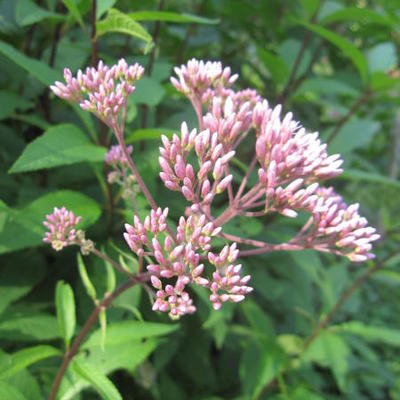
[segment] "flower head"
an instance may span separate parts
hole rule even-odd
[[[50,86],[51,90],[58,96],[64,99],[78,103],[82,109],[94,113],[97,117],[110,126],[115,126],[118,122],[120,111],[126,107],[128,97],[134,90],[134,83],[144,74],[144,68],[137,63],[129,66],[123,58],[115,65],[109,67],[101,61],[98,64],[97,68],[91,67],[86,69],[85,73],[79,70],[75,78],[69,69],[65,68],[64,72],[65,84],[57,81],[54,85]]]
[[[51,243],[52,247],[58,252],[68,245],[75,244],[77,239],[77,233],[76,226],[82,220],[80,216],[76,217],[73,212],[68,210],[64,207],[60,208],[55,207],[51,214],[46,215],[46,219],[43,223],[48,230],[45,234],[43,241],[47,243]]]

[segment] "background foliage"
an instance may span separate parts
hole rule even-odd
[[[139,82],[129,107],[127,143],[134,143],[134,159],[161,207],[170,206],[172,217],[180,216],[185,205],[180,196],[159,185],[157,156],[159,135],[177,130],[184,119],[193,127],[198,123],[190,106],[173,88],[168,79],[174,67],[193,57],[220,60],[241,75],[238,85],[255,88],[274,105],[281,102],[309,130],[318,130],[329,145],[330,154],[340,152],[345,160],[345,173],[333,182],[348,202],[360,201],[362,212],[383,236],[376,249],[377,261],[354,266],[344,259],[312,252],[274,253],[243,260],[245,267],[251,274],[255,292],[239,305],[226,304],[220,312],[212,311],[203,291],[196,292],[198,312],[175,323],[151,311],[148,298],[139,286],[131,289],[117,300],[84,343],[61,386],[59,399],[224,399],[396,399],[400,398],[400,275],[399,268],[400,211],[399,201],[400,131],[398,50],[400,45],[400,8],[397,0],[353,1],[283,0],[159,0],[98,0],[96,15],[92,15],[91,0],[1,0],[0,5],[0,325],[0,398],[37,400],[47,397],[63,352],[93,309],[93,301],[122,281],[122,275],[114,277],[108,266],[92,257],[78,258],[74,247],[59,254],[42,245],[42,218],[55,206],[64,205],[83,217],[89,237],[130,268],[138,268],[121,238],[123,223],[132,219],[132,211],[105,180],[103,158],[112,137],[92,117],[49,94],[48,85],[61,76],[64,65],[75,71],[100,58],[112,64],[121,57],[147,65],[147,76]],[[297,223],[271,217],[231,223],[227,228],[262,240],[283,241],[296,231]],[[366,283],[341,305],[346,289],[369,268],[373,268]],[[244,165],[251,157],[245,150],[239,157]],[[329,319],[322,330],[318,325],[328,313]]]

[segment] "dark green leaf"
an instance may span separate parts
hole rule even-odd
[[[37,362],[47,358],[61,355],[61,352],[57,349],[53,347],[45,345],[42,345],[33,347],[29,348],[26,348],[9,355],[5,355],[0,357],[0,379],[6,379],[12,376],[18,372]]]
[[[218,24],[220,20],[216,19],[211,19],[198,16],[190,14],[182,13],[183,14],[173,12],[165,11],[139,11],[137,12],[129,13],[128,16],[137,21],[161,21],[179,23],[186,23],[211,24]]]
[[[74,360],[73,363],[73,368],[76,373],[82,377],[86,381],[90,382],[91,386],[99,393],[102,399],[107,400],[122,400],[122,397],[119,393],[117,389],[112,382],[93,365],[86,363],[82,361]]]
[[[366,82],[368,77],[368,64],[366,59],[360,50],[347,39],[325,28],[318,25],[309,23],[304,21],[297,21],[297,23],[312,31],[327,40],[341,50],[345,56],[349,58],[358,70],[363,81]]]
[[[10,173],[24,172],[37,170],[45,168],[51,168],[63,165],[69,165],[81,162],[102,162],[106,153],[106,149],[92,144],[84,133],[77,127],[71,124],[61,124],[50,128],[41,136],[32,142],[28,144],[21,156],[16,161],[10,169]]]
[[[76,318],[75,315],[75,305],[74,294],[70,285],[67,284],[62,281],[58,281],[56,288],[55,299],[58,324],[61,335],[64,339],[66,347],[68,348],[72,337],[75,331]]]
[[[29,57],[15,49],[7,43],[0,41],[0,53],[2,54],[34,77],[40,82],[46,86],[47,86],[53,83],[57,80],[60,80],[60,74],[55,71],[42,62]]]

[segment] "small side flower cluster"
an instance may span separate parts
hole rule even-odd
[[[349,206],[343,201],[342,197],[336,194],[332,188],[320,188],[316,194],[318,198],[313,211],[313,225],[311,231],[307,236],[307,240],[313,242],[317,242],[321,250],[327,249],[347,257],[354,262],[362,262],[375,257],[371,252],[373,242],[379,239],[380,235],[376,233],[376,229],[372,227],[368,227],[368,222],[366,218],[360,216],[358,212],[359,206],[358,202]]]
[[[144,74],[144,68],[138,64],[130,65],[122,58],[118,63],[110,68],[101,61],[98,64],[97,68],[87,68],[84,74],[80,69],[75,78],[69,69],[65,67],[64,74],[65,84],[57,81],[50,87],[54,94],[66,100],[78,103],[82,109],[93,113],[106,124],[113,128],[118,127],[118,121],[121,110],[125,110],[128,97],[134,90],[134,83]],[[124,121],[124,115],[120,118]]]
[[[59,208],[55,207],[51,214],[46,215],[46,219],[42,224],[48,229],[43,240],[46,243],[50,243],[53,248],[57,251],[61,250],[65,247],[77,243],[77,226],[81,220],[80,216],[76,217],[72,211],[68,211],[65,207]]]
[[[284,215],[296,217],[295,209],[307,209],[312,211],[316,198],[314,194],[317,187],[313,182],[335,177],[342,172],[340,166],[343,162],[338,154],[328,156],[326,150],[327,144],[322,144],[318,137],[318,133],[307,133],[304,128],[299,128],[299,123],[292,119],[293,115],[289,113],[280,121],[281,106],[270,109],[266,100],[256,105],[253,115],[253,121],[257,132],[256,151],[257,159],[261,166],[258,173],[260,183],[265,188],[266,200],[266,209],[282,212]]]
[[[186,219],[181,216],[177,230],[176,243],[170,236],[165,234],[168,209],[163,210],[159,209],[147,216],[142,224],[137,216],[134,217],[134,226],[126,224],[126,232],[124,236],[130,248],[140,257],[146,254],[154,258],[154,262],[146,267],[151,274],[152,285],[157,289],[156,300],[152,309],[170,313],[170,317],[176,319],[185,314],[193,313],[196,309],[189,294],[185,289],[188,284],[192,283],[209,288],[211,292],[210,299],[215,309],[219,309],[222,303],[230,300],[236,302],[241,301],[252,289],[246,285],[250,277],[241,278],[239,274],[241,266],[233,264],[237,257],[238,251],[235,244],[230,247],[226,246],[218,256],[210,251],[212,238],[221,232],[221,228],[215,227],[212,222],[208,222],[205,215],[192,214]],[[204,253],[215,269],[211,280],[204,275],[205,265],[199,261]],[[173,280],[163,286],[162,279]],[[149,252],[145,254],[145,246]]]
[[[134,195],[137,190],[135,177],[131,174],[128,165],[128,160],[126,155],[123,151],[120,145],[112,145],[105,156],[105,163],[113,169],[107,174],[107,179],[110,184],[116,183],[120,185],[123,189],[123,197],[128,198]],[[132,154],[133,150],[133,146],[127,146],[127,151],[128,155]]]

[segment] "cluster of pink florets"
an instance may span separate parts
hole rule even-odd
[[[51,86],[51,90],[58,96],[69,101],[77,102],[82,109],[93,113],[104,122],[111,127],[118,125],[118,120],[121,110],[125,109],[128,97],[134,90],[134,83],[144,74],[144,68],[138,64],[130,65],[122,58],[118,63],[110,68],[101,61],[98,64],[97,68],[91,67],[86,69],[85,73],[79,70],[75,78],[67,67],[64,71],[64,76],[66,83],[56,82]]]
[[[46,215],[46,219],[43,223],[48,230],[45,234],[43,241],[46,243],[50,243],[56,251],[60,251],[65,247],[75,243],[77,239],[77,226],[81,220],[80,216],[75,216],[73,212],[68,210],[64,207],[60,208],[55,207],[51,214]]]
[[[195,284],[208,288],[211,292],[210,299],[215,309],[219,309],[222,303],[230,300],[236,302],[243,300],[245,295],[253,289],[246,285],[250,277],[241,278],[239,274],[241,265],[233,265],[238,255],[238,251],[235,244],[230,247],[226,246],[217,256],[211,250],[211,239],[220,233],[221,229],[208,222],[205,215],[192,214],[188,218],[180,217],[176,238],[171,238],[166,232],[166,220],[168,213],[168,209],[162,210],[152,210],[150,215],[146,217],[143,223],[135,216],[133,225],[126,224],[126,232],[124,236],[131,250],[141,257],[145,255],[152,257],[154,261],[146,267],[151,274],[152,285],[157,289],[156,300],[152,309],[167,312],[173,318],[178,318],[184,314],[193,313],[196,309],[189,294],[185,289],[190,283]],[[208,260],[213,267],[215,272],[204,275],[207,269],[201,260]],[[168,280],[164,287],[162,279]]]
[[[222,226],[236,215],[262,216],[273,211],[294,219],[301,212],[310,213],[309,221],[287,245],[295,249],[309,248],[345,256],[357,263],[373,258],[372,243],[380,237],[358,212],[359,204],[346,205],[341,197],[330,188],[322,187],[320,182],[342,174],[340,154],[329,155],[317,132],[309,133],[289,113],[281,118],[281,105],[273,108],[252,89],[236,91],[231,88],[238,77],[219,62],[204,62],[193,59],[175,70],[178,78],[171,78],[171,83],[191,101],[199,120],[199,129],[190,130],[184,121],[179,134],[174,134],[170,140],[163,135],[160,153],[161,179],[169,190],[180,192],[189,203],[185,216],[180,217],[175,236],[167,224],[168,209],[153,209],[143,222],[135,214],[132,225],[126,224],[125,241],[142,262],[146,257],[152,285],[157,291],[153,309],[168,313],[173,319],[196,310],[187,288],[190,283],[209,289],[213,308],[217,310],[227,301],[240,302],[253,289],[247,285],[251,276],[241,276],[241,265],[235,263],[240,254],[236,243],[226,245],[217,253],[213,248],[212,237],[236,238],[222,232]],[[79,104],[83,109],[92,112],[113,130],[122,145],[127,99],[144,70],[139,64],[129,66],[123,59],[116,64],[110,68],[100,62],[97,68],[88,68],[74,77],[67,68],[64,72],[66,84],[58,82],[51,88],[56,95]],[[76,225],[80,219],[64,208],[55,210],[44,223],[49,230],[44,240],[58,250],[76,241]],[[122,183],[130,189],[128,166],[135,171],[128,159],[133,147],[112,146],[104,159],[113,169],[112,181],[126,180]],[[248,173],[237,187],[230,169],[238,147],[248,136],[253,133],[254,155]],[[215,219],[213,215],[213,203],[219,194],[228,196],[229,207]],[[248,188],[250,173],[255,166],[257,173]]]

